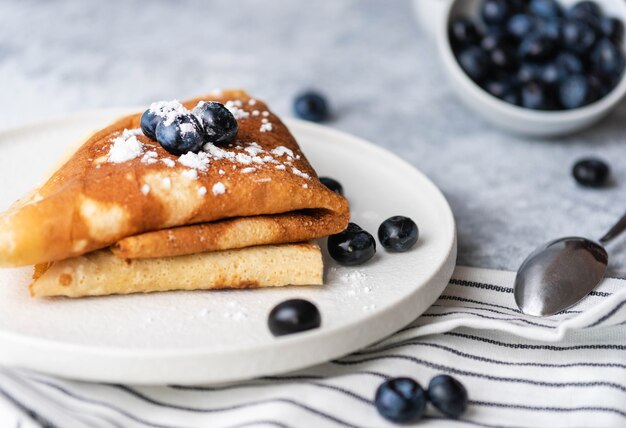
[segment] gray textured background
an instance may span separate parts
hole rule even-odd
[[[459,264],[513,270],[536,245],[561,235],[580,234],[597,237],[626,210],[626,172],[624,138],[625,104],[597,127],[573,137],[556,141],[531,141],[507,135],[487,125],[459,103],[443,75],[434,46],[420,31],[409,1],[344,0],[192,1],[110,1],[102,2],[1,0],[0,5],[0,128],[81,110],[103,107],[145,104],[158,99],[185,98],[218,87],[243,87],[269,102],[279,114],[290,115],[291,97],[303,88],[316,87],[328,94],[336,115],[330,126],[364,137],[397,153],[430,176],[447,196],[458,222]],[[579,189],[570,177],[571,166],[578,157],[596,154],[611,161],[615,183],[605,190]],[[613,246],[612,275],[626,275],[626,238]]]

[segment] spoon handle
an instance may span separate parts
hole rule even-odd
[[[606,244],[615,238],[623,232],[626,228],[626,214],[598,241],[602,244]]]

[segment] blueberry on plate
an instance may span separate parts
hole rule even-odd
[[[423,416],[427,402],[426,392],[423,389],[417,382],[409,378],[395,378],[383,382],[377,389],[374,402],[377,410],[381,416],[390,421],[400,423],[413,421],[417,420]]]
[[[222,104],[217,102],[208,102],[200,101],[192,112],[200,122],[204,130],[205,142],[216,144],[227,144],[234,140],[238,131],[238,124],[236,119],[232,113]]]
[[[520,98],[521,98],[520,102],[521,106],[527,108],[535,110],[547,110],[551,104],[549,98],[548,100],[549,95],[544,85],[537,81],[531,81],[524,84],[521,89]]]
[[[593,27],[588,23],[579,19],[567,19],[563,25],[562,32],[562,42],[564,47],[569,50],[581,54],[583,54],[589,51],[595,43],[597,39],[597,34]]]
[[[624,33],[624,25],[622,21],[616,18],[612,17],[602,17],[599,23],[600,29],[603,35],[611,40],[614,44],[620,45],[623,43]]]
[[[387,251],[394,252],[404,252],[409,250],[417,242],[419,234],[418,227],[412,219],[404,216],[393,216],[384,221],[379,227],[378,232],[378,237],[381,244]]]
[[[271,311],[268,317],[268,325],[269,329],[274,336],[279,336],[291,334],[318,328],[321,324],[321,316],[317,307],[312,303],[303,299],[292,299],[283,302],[275,306]]]
[[[542,61],[547,59],[552,56],[556,49],[556,44],[554,40],[544,34],[538,33],[533,33],[523,38],[518,49],[518,54],[522,60],[533,61]]]
[[[343,195],[343,188],[341,184],[336,180],[332,178],[328,177],[320,177],[319,179],[322,184],[323,184],[329,189],[341,195]]]
[[[572,109],[579,108],[587,104],[591,101],[592,97],[591,89],[587,79],[582,74],[578,74],[567,77],[559,86],[559,100],[562,106],[566,109]]]
[[[184,108],[179,102],[175,101],[169,102],[158,102],[152,103],[150,107],[143,113],[140,122],[140,126],[144,135],[156,141],[156,128],[159,122],[160,122],[169,114],[176,111],[183,112]]]
[[[504,23],[509,18],[510,14],[510,9],[509,5],[508,0],[483,0],[481,8],[481,15],[484,22],[489,25],[498,25]]]
[[[522,39],[535,30],[536,26],[536,19],[526,14],[516,14],[510,18],[506,26],[507,32],[512,36],[517,39]]]
[[[427,393],[430,401],[440,412],[451,418],[457,418],[465,412],[468,402],[468,396],[467,391],[461,383],[449,375],[438,375],[430,381]]]
[[[448,32],[451,45],[456,48],[476,44],[480,39],[480,34],[475,24],[467,18],[463,17],[459,17],[452,20],[449,26]]]
[[[617,77],[621,76],[624,69],[625,60],[623,51],[610,40],[607,38],[603,38],[593,47],[591,54],[591,62],[593,69],[603,74]]]
[[[329,117],[329,108],[325,97],[318,92],[308,91],[296,96],[294,103],[294,112],[298,118],[315,122],[321,122],[327,120]]]
[[[360,265],[371,259],[376,254],[376,244],[373,236],[354,223],[349,223],[347,229],[337,234],[329,236],[327,244],[328,251],[331,257],[339,263],[346,266]]]
[[[587,158],[577,161],[572,170],[573,178],[581,185],[587,187],[601,187],[606,184],[607,181],[610,174],[610,169],[607,163],[600,159],[594,158]]]
[[[458,60],[460,65],[467,75],[474,81],[478,82],[485,78],[488,72],[490,63],[487,53],[477,46],[472,46],[462,51],[458,56]]]
[[[547,19],[557,18],[555,17],[561,16],[562,12],[560,5],[554,0],[531,0],[529,6],[530,12],[536,16]]]
[[[174,155],[181,155],[190,152],[198,153],[202,148],[204,144],[204,133],[201,125],[198,120],[194,115],[185,113],[180,113],[171,115],[159,122],[156,128],[156,139],[163,148]]]

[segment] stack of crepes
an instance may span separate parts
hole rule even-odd
[[[200,101],[216,101],[224,104],[233,112],[239,127],[236,140],[224,147],[207,144],[201,152],[174,156],[140,132],[140,113],[125,117],[91,136],[47,182],[0,215],[0,267],[36,265],[30,290],[31,296],[65,296],[74,297],[158,291],[263,287],[290,285],[320,285],[324,279],[321,250],[312,240],[342,231],[350,220],[347,200],[323,185],[288,129],[264,104],[241,91],[224,91],[182,103],[190,110]]]

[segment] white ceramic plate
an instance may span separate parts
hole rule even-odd
[[[27,368],[64,377],[94,381],[151,384],[175,383],[182,384],[215,383],[275,374],[318,364],[354,351],[383,338],[407,324],[427,309],[442,292],[452,273],[456,255],[456,237],[454,220],[447,202],[437,188],[423,175],[404,161],[370,143],[327,128],[289,119],[288,124],[319,174],[334,177],[341,182],[350,201],[354,221],[375,235],[379,224],[388,217],[399,214],[412,217],[420,227],[420,242],[408,253],[388,254],[379,246],[377,255],[367,264],[354,268],[338,267],[325,253],[326,283],[325,287],[291,287],[276,289],[198,292],[179,292],[80,299],[32,299],[26,289],[33,268],[0,269],[0,364]],[[87,113],[0,133],[0,209],[4,209],[43,179],[63,153],[77,141],[124,113],[121,109]],[[267,314],[277,303],[296,296],[314,301],[322,313],[322,328],[300,334],[274,338],[267,329]]]

